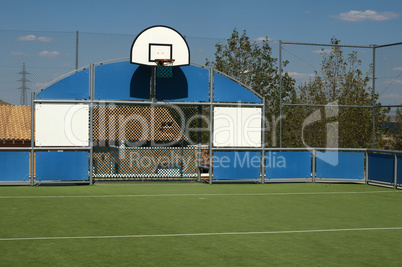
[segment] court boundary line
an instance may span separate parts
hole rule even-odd
[[[113,198],[136,197],[176,197],[199,196],[270,196],[293,195],[323,195],[346,194],[365,194],[388,193],[398,193],[402,192],[397,190],[385,190],[381,191],[361,191],[339,192],[293,192],[271,193],[208,193],[170,194],[157,194],[121,195],[78,195],[44,196],[0,196],[0,199],[16,199],[55,198]]]
[[[82,239],[106,239],[129,238],[140,238],[175,237],[183,237],[206,236],[217,236],[240,235],[258,235],[281,234],[315,233],[334,232],[361,231],[371,231],[394,230],[402,230],[402,227],[378,227],[376,228],[357,228],[335,229],[325,229],[305,230],[273,231],[264,231],[242,232],[232,232],[210,233],[190,233],[168,234],[149,234],[127,235],[101,236],[83,236],[61,237],[30,237],[8,238],[0,238],[0,242],[3,241],[18,241],[41,240],[59,240]]]

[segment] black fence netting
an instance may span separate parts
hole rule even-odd
[[[93,117],[93,138],[94,142],[93,163],[93,179],[141,180],[150,179],[162,180],[169,179],[196,179],[198,175],[198,160],[200,156],[199,143],[201,139],[199,113],[201,108],[193,106],[182,107],[170,105],[117,105],[99,105],[94,108]]]

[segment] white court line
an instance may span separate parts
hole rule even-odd
[[[272,231],[250,232],[235,232],[213,233],[203,233],[163,234],[151,234],[147,235],[143,234],[139,235],[128,235],[106,236],[83,236],[61,237],[39,237],[5,238],[0,238],[0,241],[15,241],[38,240],[53,240],[76,239],[105,239],[128,238],[144,238],[167,237],[180,237],[203,236],[212,236],[235,235],[256,235],[279,234],[286,234],[309,233],[337,232],[354,231],[369,231],[392,230],[402,230],[402,227],[385,227],[383,228],[360,228],[338,229],[329,229],[307,230],[302,230],[280,231]]]
[[[131,195],[84,195],[70,196],[66,195],[58,196],[0,196],[0,199],[24,199],[47,198],[112,198],[135,197],[175,197],[198,196],[271,196],[294,195],[320,195],[343,194],[365,194],[388,193],[398,193],[402,191],[396,190],[388,190],[386,191],[366,191],[344,192],[310,192],[278,193],[217,193],[208,193],[186,194],[153,194]]]

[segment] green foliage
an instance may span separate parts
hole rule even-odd
[[[268,37],[258,42],[249,39],[245,30],[240,36],[238,31],[234,29],[232,34],[225,44],[216,44],[215,60],[210,62],[207,58],[206,66],[211,66],[216,69],[235,78],[242,83],[248,86],[261,95],[265,97],[266,101],[266,113],[267,117],[275,116],[279,116],[279,96],[280,76],[277,58],[272,57],[272,49],[269,43]],[[289,101],[294,93],[294,87],[295,81],[285,72],[282,81],[282,97],[283,101]],[[289,62],[282,62],[284,67]]]
[[[270,146],[277,146],[279,141],[280,90],[282,95],[282,147],[340,147],[363,148],[372,147],[373,137],[373,117],[375,117],[375,138],[376,148],[382,148],[385,144],[383,140],[384,128],[388,108],[382,108],[380,103],[376,103],[376,107],[372,109],[373,99],[377,102],[378,94],[372,95],[371,81],[372,69],[364,74],[361,69],[361,61],[356,51],[345,55],[339,45],[340,41],[335,38],[331,39],[332,49],[328,52],[322,51],[321,69],[315,72],[314,78],[295,88],[295,80],[285,72],[281,77],[277,59],[272,56],[272,51],[267,38],[260,42],[250,41],[245,30],[241,35],[235,28],[230,38],[224,44],[216,43],[215,61],[207,61],[206,66],[211,66],[222,72],[234,77],[239,81],[249,86],[256,92],[265,97],[266,103],[266,143]],[[303,104],[303,106],[289,106],[285,104]],[[285,66],[290,62],[284,61],[281,66]],[[330,111],[331,117],[326,113]]]
[[[396,112],[396,118],[395,116],[396,121],[396,125],[394,130],[392,132],[392,141],[393,149],[402,151],[402,109],[400,108],[398,108]]]
[[[326,105],[329,103],[337,109],[331,117],[327,115],[328,106],[324,108],[299,106],[287,110],[287,118],[284,123],[284,128],[294,127],[299,129],[283,143],[287,146],[302,146],[307,144],[313,147],[339,147],[362,148],[372,147],[373,108],[367,106],[372,106],[373,100],[372,89],[370,85],[371,70],[365,74],[360,70],[361,62],[356,51],[344,56],[338,40],[332,37],[331,41],[332,47],[330,52],[322,51],[322,60],[320,72],[315,71],[315,77],[297,88],[297,96],[294,100],[296,104]],[[376,147],[380,149],[384,144],[382,136],[388,110],[390,109],[382,108],[378,102],[374,110],[375,118],[375,135]],[[322,109],[317,115],[321,118],[313,123],[306,125],[302,123],[317,109]],[[338,105],[354,107],[335,107]],[[296,134],[303,131],[303,136]],[[377,93],[373,98],[378,99]],[[328,125],[334,126],[329,130]],[[366,106],[366,107],[355,107],[356,106]],[[338,123],[337,127],[334,123]]]

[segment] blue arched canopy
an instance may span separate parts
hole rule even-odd
[[[92,80],[94,91],[93,98],[96,100],[150,101],[150,96],[151,76],[153,67],[133,64],[128,61],[111,61],[113,62],[94,64],[93,66],[94,70],[91,76],[91,67],[87,67],[70,73],[57,80],[36,94],[36,99],[54,99],[85,100],[90,99],[90,85]],[[212,89],[213,89],[213,102],[233,102],[262,103],[261,97],[237,82],[219,73],[213,72],[204,67],[196,65],[188,65],[190,66],[173,67],[173,78],[156,78],[156,90],[155,101],[177,101],[200,102],[209,102]],[[213,84],[214,86],[211,90],[211,74],[213,77]]]

